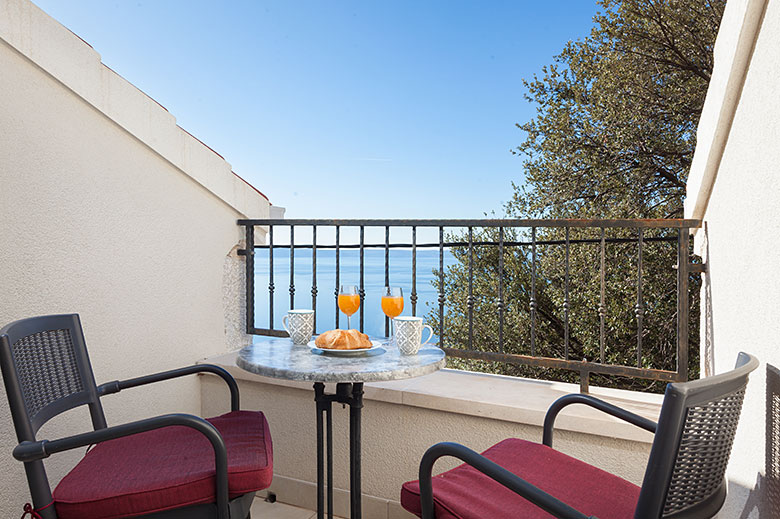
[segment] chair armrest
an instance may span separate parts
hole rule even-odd
[[[101,396],[116,393],[122,390],[142,385],[171,379],[195,373],[208,372],[219,376],[226,382],[230,390],[231,398],[231,411],[235,411],[239,410],[239,392],[237,384],[234,378],[224,368],[210,364],[199,364],[153,374],[120,381],[115,381],[104,383],[97,387],[98,395]]]
[[[655,434],[658,423],[589,395],[577,394],[571,394],[558,398],[550,407],[545,416],[543,432],[543,444],[552,447],[552,439],[554,422],[558,414],[565,406],[576,403],[584,404],[621,419]]]
[[[44,459],[52,454],[160,428],[171,426],[185,426],[196,430],[207,438],[211,444],[215,454],[217,507],[219,519],[229,519],[228,502],[228,484],[227,455],[224,441],[218,430],[210,423],[204,419],[193,415],[185,414],[167,414],[150,418],[87,432],[76,435],[54,440],[42,440],[34,442],[26,441],[22,442],[13,449],[13,457],[20,461],[29,462]]]
[[[509,471],[478,453],[460,444],[448,442],[443,442],[430,447],[423,456],[419,470],[419,477],[422,512],[422,519],[434,519],[434,505],[432,489],[432,471],[435,461],[444,456],[451,456],[461,460],[524,498],[540,508],[560,519],[596,519],[580,512]]]

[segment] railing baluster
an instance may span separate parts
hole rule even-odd
[[[565,280],[564,305],[564,347],[565,359],[569,361],[569,318],[570,302],[569,298],[570,278],[570,228],[566,226],[565,231]]]
[[[589,393],[589,378],[590,372],[587,370],[580,370],[580,392],[585,394]]]
[[[290,300],[290,309],[294,309],[294,295],[295,291],[294,278],[294,226],[290,224],[290,284],[289,288]]]
[[[531,285],[530,313],[531,321],[531,356],[535,356],[536,348],[536,310],[537,306],[536,297],[536,267],[537,261],[536,238],[536,227],[532,227],[532,262]]]
[[[246,261],[245,270],[246,280],[246,326],[247,334],[254,334],[254,256],[255,252],[254,247],[254,225],[246,225],[246,241],[245,246],[246,256],[245,254]]]
[[[498,277],[498,298],[499,328],[499,351],[504,354],[504,306],[503,293],[504,261],[504,228],[499,226],[499,238]],[[532,340],[532,349],[533,347],[533,338]]]
[[[444,227],[440,225],[439,230],[439,294],[438,298],[439,306],[439,345],[442,346],[444,342],[444,304],[445,300],[444,289]]]
[[[605,300],[605,230],[602,226],[601,230],[600,249],[600,304],[598,310],[600,322],[599,349],[600,347],[600,359],[601,363],[604,363],[605,348],[605,317],[606,313]]]
[[[417,242],[417,230],[416,226],[412,226],[412,283],[411,296],[410,298],[412,306],[412,316],[416,316],[416,308],[418,297],[416,289],[416,264]]]
[[[274,234],[274,226],[270,224],[269,229],[269,286],[268,284],[269,292],[269,329],[274,330],[274,293],[275,289],[274,280],[274,244],[273,240]]]
[[[312,226],[313,235],[312,233],[312,287],[311,291],[312,297],[312,308],[314,311],[314,331],[316,335],[317,300],[317,294],[318,292],[317,285],[317,225],[316,224]]]
[[[637,268],[638,272],[637,279],[637,302],[635,308],[635,313],[637,321],[637,367],[642,368],[642,362],[643,318],[644,313],[643,294],[643,229],[638,229],[638,251]]]
[[[678,318],[677,327],[677,372],[678,380],[685,381],[688,379],[688,356],[689,312],[689,296],[688,292],[689,288],[689,228],[678,229],[678,293],[677,314]]]
[[[361,225],[360,228],[360,243],[359,247],[360,261],[360,284],[359,288],[360,302],[360,332],[364,332],[364,302],[365,298],[364,277],[364,264],[365,226]]]
[[[473,344],[473,309],[474,305],[473,290],[473,227],[469,227],[469,269],[468,292],[467,302],[468,312],[468,348],[472,350]]]
[[[336,234],[335,239],[335,245],[336,249],[335,256],[335,288],[334,292],[335,298],[335,324],[336,330],[340,328],[339,318],[340,320],[340,313],[338,303],[338,296],[340,288],[340,226],[336,225],[335,230]]]
[[[388,287],[390,286],[389,270],[389,243],[390,227],[385,225],[385,263],[384,268],[385,272],[385,286]],[[390,322],[389,318],[385,315],[385,336],[389,338],[389,332]]]

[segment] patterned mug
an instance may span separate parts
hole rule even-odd
[[[427,344],[433,336],[433,331],[431,327],[427,325],[423,325],[423,317],[411,317],[405,316],[403,317],[397,317],[393,320],[394,324],[394,340],[401,353],[405,355],[412,355],[417,354],[422,345]],[[429,335],[425,342],[421,342],[422,336],[422,332],[424,328],[428,329]]]
[[[305,345],[310,341],[314,331],[314,310],[295,309],[289,311],[282,319],[283,326],[290,336],[294,344],[299,345]]]

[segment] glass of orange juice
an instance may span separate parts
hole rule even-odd
[[[357,287],[353,285],[341,285],[338,297],[338,305],[340,310],[347,315],[348,321],[348,329],[351,329],[350,317],[360,308],[360,296]]]
[[[393,337],[393,319],[401,314],[403,310],[404,304],[402,289],[399,287],[384,287],[381,299],[381,306],[384,313],[390,320],[391,331],[390,336]]]

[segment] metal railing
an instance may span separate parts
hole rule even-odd
[[[690,230],[700,227],[701,221],[685,219],[641,220],[595,220],[573,219],[548,220],[482,219],[469,220],[279,219],[238,220],[238,225],[244,227],[246,243],[254,245],[238,252],[246,258],[246,333],[258,335],[287,336],[285,330],[274,329],[274,303],[277,291],[274,274],[274,250],[289,249],[289,306],[294,309],[296,300],[295,269],[296,251],[310,250],[312,276],[310,287],[312,308],[317,309],[318,294],[317,253],[322,250],[335,250],[335,282],[333,297],[337,302],[340,279],[340,260],[342,251],[358,249],[359,255],[360,331],[364,329],[365,269],[365,250],[384,249],[385,284],[390,284],[390,250],[400,248],[411,249],[411,312],[418,315],[417,249],[438,249],[438,335],[441,343],[445,337],[445,249],[460,249],[467,259],[468,285],[464,313],[468,322],[467,341],[459,347],[439,344],[450,357],[568,370],[579,372],[581,389],[587,392],[590,373],[596,373],[662,381],[683,381],[688,379],[689,301],[689,274],[703,272],[703,265],[692,263],[689,244]],[[642,366],[645,311],[643,268],[644,248],[651,242],[676,243],[676,265],[668,265],[669,270],[676,268],[676,369],[659,369]],[[607,244],[636,245],[636,263],[634,320],[636,324],[636,366],[605,363],[606,324],[605,263]],[[598,360],[576,359],[570,357],[570,309],[571,277],[570,254],[573,245],[594,246],[598,252],[599,283],[598,318]],[[562,317],[560,325],[563,344],[562,358],[537,355],[538,324],[539,247],[562,246],[564,267]],[[530,262],[530,291],[528,309],[530,323],[529,354],[509,353],[505,351],[505,261],[508,252],[522,255],[523,261]],[[497,352],[474,348],[474,253],[488,247],[497,247],[497,283],[495,311],[497,322]],[[258,250],[268,251],[268,296],[269,328],[255,327],[255,264]],[[407,229],[411,231],[411,241],[390,242],[391,229]],[[334,243],[318,243],[318,229],[335,229]],[[366,242],[366,230],[384,230],[384,242]],[[360,233],[354,243],[342,243],[342,231],[348,228]],[[426,235],[438,231],[438,240],[418,242],[418,229],[426,229]],[[311,239],[296,243],[296,229],[311,230]],[[266,244],[255,244],[256,226],[266,233]],[[289,243],[280,243],[279,227],[289,229]],[[460,235],[445,235],[445,229],[461,229]],[[336,304],[335,323],[339,326],[339,310]],[[585,229],[593,235],[583,236]],[[616,236],[607,236],[607,229]]]

